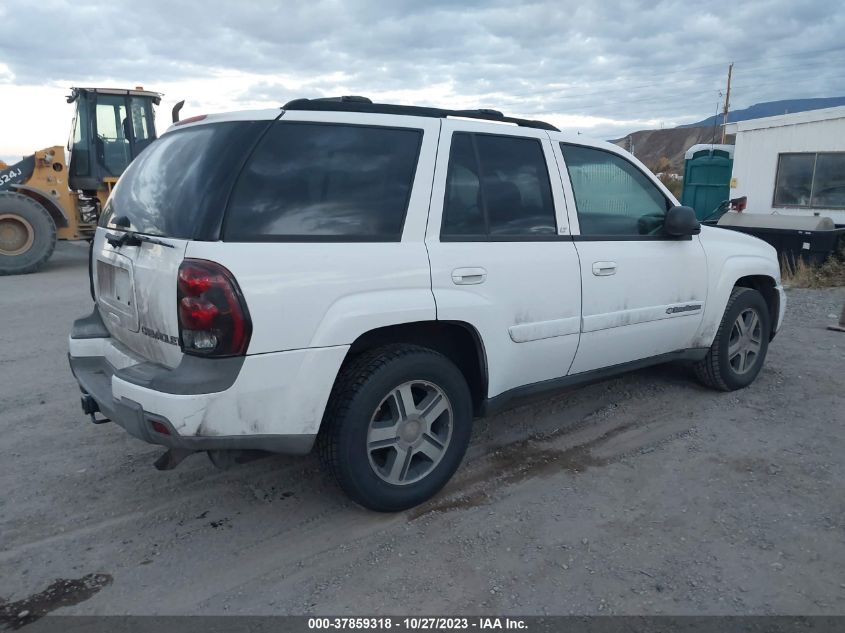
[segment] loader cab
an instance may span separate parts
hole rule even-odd
[[[132,160],[156,138],[153,105],[160,104],[160,94],[139,89],[135,90],[91,88],[73,88],[67,102],[77,105],[68,146],[70,157],[68,182],[71,189],[89,192],[100,190],[117,179]]]

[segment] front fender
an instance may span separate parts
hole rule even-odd
[[[724,259],[711,276],[709,281],[708,296],[700,327],[693,340],[693,347],[701,348],[708,347],[712,344],[724,314],[731,293],[737,282],[744,277],[753,276],[764,276],[770,278],[777,288],[780,284],[780,272],[776,260],[762,255],[742,255],[731,255]],[[774,329],[780,324],[772,323]]]

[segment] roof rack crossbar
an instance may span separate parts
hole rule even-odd
[[[365,97],[353,96],[336,97],[313,99],[295,99],[282,106],[282,110],[317,111],[333,111],[388,114],[428,117],[435,118],[457,117],[515,124],[519,126],[554,131],[560,131],[557,127],[543,121],[524,119],[506,116],[497,110],[483,109],[454,110],[430,107],[375,103]]]

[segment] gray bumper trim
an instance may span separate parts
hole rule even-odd
[[[104,357],[69,357],[70,365],[83,393],[91,396],[97,403],[102,413],[136,438],[152,444],[195,451],[220,450],[253,450],[298,455],[310,452],[317,435],[246,435],[224,436],[181,436],[164,416],[144,411],[141,405],[127,398],[115,399],[111,391],[111,378],[116,372]],[[153,421],[160,422],[170,430],[169,435],[154,431],[151,425]]]
[[[190,395],[211,393],[228,390],[235,382],[245,361],[245,356],[225,358],[205,358],[184,354],[178,366],[173,368],[150,362],[143,362],[128,368],[114,371],[119,378],[133,384],[164,393],[180,395]],[[101,317],[96,304],[91,314],[75,321],[71,333],[71,339],[109,338],[110,334]]]
[[[75,320],[72,327],[71,334],[71,339],[83,339],[106,338],[110,335],[101,317],[97,304],[95,304],[92,313],[85,317]]]

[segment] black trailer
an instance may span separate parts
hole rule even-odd
[[[745,198],[739,198],[723,202],[716,211],[702,222],[706,225],[715,226],[752,235],[767,242],[776,249],[781,260],[793,266],[799,258],[811,265],[821,264],[831,256],[839,253],[845,246],[845,225],[835,225],[830,218],[817,215],[807,216],[745,213]]]

